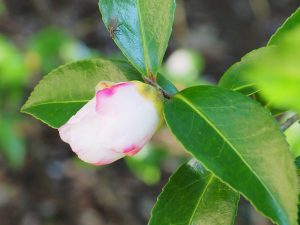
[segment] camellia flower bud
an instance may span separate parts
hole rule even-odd
[[[59,128],[59,133],[62,140],[70,144],[71,148],[78,156],[83,161],[97,165],[102,165],[111,163],[127,155],[132,156],[139,152],[144,145],[152,137],[162,120],[162,102],[160,94],[155,88],[147,84],[137,81],[125,82],[115,84],[111,82],[100,82],[96,88],[96,95],[73,116],[69,120],[68,122]]]

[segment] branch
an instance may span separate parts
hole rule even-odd
[[[154,81],[153,80],[146,77],[143,77],[143,78],[145,82],[146,83],[158,89],[161,93],[166,99],[170,99],[172,96],[165,90],[161,87]]]
[[[294,115],[286,120],[281,126],[281,131],[285,132],[283,131],[285,131],[290,127],[296,122],[300,120],[300,116],[297,114]]]

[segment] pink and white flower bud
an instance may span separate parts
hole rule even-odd
[[[154,134],[160,123],[162,118],[162,105],[160,95],[155,88],[151,86],[138,81],[133,81],[114,84],[111,82],[100,82],[96,88],[96,95],[73,116],[69,120],[68,122],[59,128],[59,132],[61,139],[65,142],[69,143],[72,149],[78,156],[83,161],[97,165],[102,165],[111,163],[127,155],[132,156],[139,152]]]

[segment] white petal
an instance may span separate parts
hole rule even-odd
[[[108,88],[98,91],[95,97],[91,100],[75,115],[64,125],[59,130],[60,136],[65,142],[69,143],[73,151],[77,153],[80,158],[84,161],[95,164],[105,164],[110,163],[126,155],[133,155],[137,153],[152,136],[156,130],[160,120],[160,116],[154,103],[148,98],[142,95],[139,90],[140,86],[145,86],[145,84],[134,82],[129,82],[125,83],[120,83]]]

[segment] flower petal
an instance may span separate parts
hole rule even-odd
[[[92,164],[103,165],[114,161],[127,155],[131,156],[136,154],[154,134],[161,119],[161,115],[157,108],[157,103],[152,101],[149,96],[145,96],[140,92],[141,86],[147,85],[136,81],[134,82],[125,82],[116,84],[110,87],[104,87],[96,92],[96,96],[91,100],[72,117],[66,124],[59,128],[59,132],[62,140],[70,144],[71,148],[82,160]],[[153,91],[151,86],[149,90]]]

